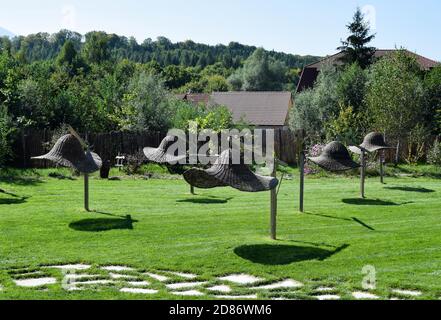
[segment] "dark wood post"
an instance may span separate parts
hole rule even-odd
[[[190,192],[193,196],[195,194],[194,190],[194,186],[190,185]]]
[[[366,166],[365,155],[365,151],[363,148],[361,151],[361,160],[360,179],[360,192],[361,198],[365,198],[365,172]]]
[[[276,240],[277,217],[277,189],[275,188],[271,190],[270,201],[271,199],[271,205],[270,224],[270,235],[272,240]],[[272,176],[275,177],[277,176],[277,166],[276,159],[274,159],[274,162]]]
[[[89,176],[88,174],[84,174],[84,204],[85,210],[89,212],[90,211],[89,206]]]
[[[304,172],[305,158],[305,154],[303,150],[301,150],[299,158],[300,181],[299,203],[299,210],[300,212],[304,212]]]

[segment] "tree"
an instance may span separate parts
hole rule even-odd
[[[183,86],[187,83],[193,80],[195,76],[191,69],[183,66],[169,65],[164,68],[162,72],[162,75],[165,81],[165,85],[170,89],[175,89]]]
[[[205,87],[204,92],[208,93],[217,92],[224,92],[229,91],[230,87],[229,83],[227,81],[223,76],[219,75],[214,75],[212,76],[208,76],[206,79],[207,82]]]
[[[13,131],[14,125],[13,127],[11,119],[8,113],[6,107],[0,105],[0,166],[3,165],[5,161],[9,159],[12,155],[10,144],[11,135]]]
[[[111,57],[110,56],[108,45],[109,37],[105,32],[90,32],[86,34],[86,41],[83,48],[84,53],[86,60],[90,63],[94,63],[98,64],[107,60]]]
[[[342,71],[340,75],[339,80],[337,84],[337,93],[339,102],[343,105],[352,107],[354,113],[363,112],[364,110],[364,100],[366,88],[367,76],[365,71],[356,62],[346,66]]]
[[[320,142],[326,138],[326,123],[338,116],[340,109],[339,99],[337,93],[337,87],[340,75],[333,65],[325,65],[322,69],[313,88],[303,91],[295,97],[295,105],[290,112],[290,127],[294,130],[304,130],[308,138],[313,142]]]
[[[77,52],[74,45],[72,41],[68,40],[67,40],[64,44],[57,58],[57,63],[58,65],[62,65],[66,64],[72,66],[76,60],[77,56]]]
[[[341,41],[341,46],[336,49],[343,51],[344,54],[342,60],[344,63],[350,64],[357,62],[362,69],[366,68],[371,64],[376,48],[367,46],[367,44],[375,38],[375,34],[370,34],[370,25],[364,20],[364,16],[358,7],[353,17],[353,21],[347,25],[350,34],[345,41]]]
[[[363,137],[363,127],[360,123],[362,122],[362,114],[354,112],[353,107],[340,104],[340,111],[337,117],[331,119],[326,123],[327,139],[329,141],[335,140],[343,143],[346,145],[358,145]]]
[[[235,72],[229,79],[233,88],[238,89],[238,86],[241,85],[241,90],[248,91],[278,91],[282,90],[285,83],[285,76],[287,73],[287,69],[284,64],[270,57],[264,49],[258,48],[245,62],[243,67]]]
[[[441,134],[441,65],[438,65],[434,68],[425,76],[424,83],[426,99],[426,107],[424,113],[424,120],[426,124],[431,130],[435,134]]]
[[[399,159],[400,145],[402,138],[408,134],[415,126],[421,120],[424,102],[424,92],[421,80],[415,70],[419,70],[418,65],[414,57],[407,54],[404,49],[383,58],[373,65],[369,73],[366,97],[368,112],[372,119],[373,129],[385,133],[386,137],[394,137],[397,141],[396,163]]]
[[[122,113],[122,117],[120,125],[123,129],[142,130],[159,131],[163,132],[170,128],[172,116],[172,111],[170,107],[170,101],[171,97],[165,88],[163,81],[157,76],[147,74],[143,72],[133,78],[129,86],[128,92],[124,97]]]

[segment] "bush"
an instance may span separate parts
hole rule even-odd
[[[433,145],[428,154],[428,163],[439,166],[441,166],[441,144],[439,140],[436,140]]]
[[[319,157],[322,152],[325,146],[326,145],[319,144],[315,144],[309,148],[305,156],[308,157]],[[317,165],[316,165],[310,161],[306,161],[305,164],[304,168],[304,172],[306,175],[315,174],[321,171],[322,169]]]
[[[295,107],[291,109],[290,120],[290,126],[292,130],[304,129],[309,141],[315,142],[323,140],[326,136],[326,127],[322,124],[326,123],[337,116],[340,110],[337,92],[337,84],[339,80],[339,74],[335,68],[330,65],[326,65],[321,69],[316,82],[313,88],[308,90],[303,91],[295,97]]]
[[[11,140],[10,142],[11,135],[13,131],[13,127],[9,116],[5,107],[0,107],[0,166],[4,164],[8,160],[12,157],[12,151],[10,146]]]
[[[347,145],[357,145],[362,139],[362,132],[361,117],[359,113],[354,112],[353,107],[341,105],[339,115],[335,118],[326,123],[327,133],[327,140],[329,141],[334,140],[339,141]]]

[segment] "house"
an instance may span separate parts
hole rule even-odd
[[[329,56],[317,62],[305,66],[301,74],[299,82],[297,86],[297,93],[309,88],[312,88],[316,80],[321,68],[325,65],[329,64],[336,65],[340,65],[344,63],[341,60],[344,54],[343,52],[339,52],[339,53]],[[432,60],[407,50],[406,51],[408,54],[414,56],[421,67],[422,70],[429,70],[434,67],[439,63]],[[380,49],[375,52],[374,56],[377,58],[380,58],[391,53],[398,51],[399,50],[380,50]]]
[[[291,92],[250,92],[243,91],[239,92],[215,92],[210,95],[209,105],[223,105],[229,108],[232,113],[234,122],[239,122],[243,120],[247,123],[258,128],[265,128],[282,129],[288,127],[288,117],[289,111],[293,104]]]

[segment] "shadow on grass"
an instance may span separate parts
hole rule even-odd
[[[436,191],[434,190],[421,187],[418,188],[405,186],[399,187],[401,186],[394,186],[392,187],[384,187],[384,189],[393,190],[410,192],[427,193],[432,193]]]
[[[359,219],[355,217],[352,217],[352,220],[356,222],[362,226],[370,230],[374,231],[376,230],[372,227],[368,225]]]
[[[400,204],[390,201],[386,201],[378,199],[366,199],[356,198],[352,198],[350,199],[342,199],[342,202],[347,204],[354,205],[362,205],[381,206],[398,206],[400,205],[412,203],[413,202],[409,202],[401,203]]]
[[[355,217],[347,218],[331,216],[331,215],[320,214],[305,212],[303,213],[306,214],[320,217],[332,219],[341,220],[352,222],[355,222],[366,228],[370,230],[374,231],[376,230],[372,227],[368,225],[359,219]]]
[[[345,244],[332,250],[329,250],[318,248],[302,246],[282,245],[258,244],[260,245],[246,245],[240,246],[234,249],[234,253],[240,257],[255,263],[267,265],[286,265],[297,262],[312,260],[318,260],[322,261],[347,248],[349,245]]]
[[[10,192],[0,189],[0,194],[5,194],[14,198],[0,198],[0,205],[4,205],[21,204],[26,202],[26,200],[30,197],[22,197]]]
[[[124,218],[95,218],[85,219],[70,223],[69,226],[70,228],[78,231],[93,232],[100,232],[118,229],[129,229],[129,230],[133,229],[133,223],[139,222],[137,220],[133,220],[129,214]]]
[[[205,197],[203,198],[193,198],[178,200],[176,202],[183,203],[187,203],[206,204],[222,204],[226,203],[232,199],[232,197],[226,198],[225,198]]]
[[[26,202],[26,198],[10,198],[4,199],[0,198],[0,205],[7,205],[22,204]]]
[[[11,184],[26,186],[31,185],[35,185],[43,183],[44,181],[40,179],[40,175],[36,171],[32,170],[10,169],[9,168],[1,171],[0,174],[0,181]]]

